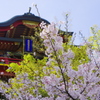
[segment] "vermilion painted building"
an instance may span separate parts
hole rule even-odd
[[[14,73],[10,73],[6,72],[7,67],[9,63],[13,62],[17,63],[21,61],[21,55],[23,52],[23,47],[24,49],[23,42],[23,38],[21,37],[25,37],[34,36],[36,28],[38,28],[41,22],[43,21],[48,24],[51,24],[48,21],[38,16],[36,16],[33,14],[29,12],[27,13],[23,14],[25,15],[20,15],[16,16],[5,22],[0,23],[0,79],[8,80],[8,78],[13,77],[14,77]],[[74,32],[68,32],[68,34],[66,35],[65,33],[61,36],[64,38],[64,42],[67,42],[65,41],[66,36],[74,34],[72,33]],[[10,54],[13,53],[13,55]]]
[[[6,72],[7,67],[9,63],[13,62],[18,63],[20,60],[21,62],[21,57],[20,53],[24,52],[23,51],[23,40],[22,36],[26,37],[29,36],[34,36],[35,30],[35,28],[38,28],[40,23],[43,21],[47,23],[47,24],[51,24],[48,21],[33,14],[29,12],[27,13],[23,14],[25,15],[20,15],[16,16],[5,22],[0,23],[0,78],[3,79],[11,77],[15,76],[13,75],[15,74]],[[13,53],[13,56],[10,55],[10,53]]]

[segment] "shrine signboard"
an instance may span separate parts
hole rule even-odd
[[[33,46],[32,45],[33,41],[30,39],[25,39],[25,46],[24,51],[27,52],[32,52],[33,50]]]

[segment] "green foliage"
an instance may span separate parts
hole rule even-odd
[[[100,51],[100,30],[96,29],[98,28],[94,26],[95,27],[91,27],[92,36],[91,37],[90,36],[88,40],[91,44],[92,49],[99,49]]]
[[[42,97],[47,97],[48,96],[47,91],[41,88],[38,89],[38,90],[41,95],[42,93]]]
[[[63,46],[66,52],[69,48],[70,49],[74,52],[75,55],[73,60],[72,58],[72,63],[71,64],[74,70],[78,70],[78,66],[82,64],[88,63],[89,59],[87,53],[86,54],[87,46],[86,45],[82,46],[66,45],[68,44],[64,43]]]
[[[73,60],[72,61],[72,65],[73,69],[78,70],[78,66],[82,64],[88,63],[89,59],[87,53],[86,52],[87,46],[74,47],[73,45],[72,49],[75,54],[75,56]]]
[[[28,54],[29,55],[24,55],[24,57],[22,58],[24,58],[22,62],[19,63],[21,64],[12,63],[9,65],[9,69],[6,70],[9,72],[14,72],[17,76],[19,74],[28,73],[30,78],[32,78],[32,79],[36,76],[43,77],[44,75],[43,71],[42,71],[44,66],[45,66],[47,59],[45,56],[44,59],[40,60],[39,59],[35,59],[32,55]]]
[[[20,88],[26,89],[23,91],[27,91],[31,94],[35,96],[37,95],[32,91],[36,88],[34,86],[26,87],[27,86],[23,83],[25,79],[19,78],[19,74],[20,75],[24,77],[23,75],[25,74],[29,75],[27,76],[30,81],[34,82],[38,79],[39,82],[40,80],[40,84],[38,84],[39,87],[37,88],[39,93],[44,97],[49,95],[47,93],[44,89],[41,88],[43,84],[42,85],[41,78],[46,75],[45,74],[43,71],[43,67],[46,66],[47,58],[48,57],[44,57],[42,60],[36,59],[31,55],[29,53],[28,55],[24,55],[22,63],[21,61],[20,64],[12,63],[9,65],[9,69],[6,70],[9,72],[14,72],[16,76],[9,81],[9,85],[10,83],[12,87],[8,88],[6,92],[9,93],[13,90],[11,89],[17,90],[15,91],[20,91]],[[17,95],[17,93],[13,94],[15,93],[11,93],[14,95]]]
[[[31,39],[35,42],[33,43],[34,51],[34,52],[39,53],[44,53],[45,52],[45,48],[43,43],[43,39],[41,38],[39,33],[43,30],[39,28],[34,28],[34,34],[35,35],[31,36]]]

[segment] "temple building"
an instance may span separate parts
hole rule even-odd
[[[25,49],[24,44],[25,46],[24,40],[25,38],[29,39],[27,41],[31,43],[30,41],[30,37],[32,36],[37,39],[35,40],[38,41],[39,39],[39,38],[36,34],[36,32],[40,32],[39,26],[42,21],[43,21],[48,24],[49,24],[51,23],[46,20],[29,12],[27,13],[26,13],[22,15],[15,16],[9,20],[5,22],[0,23],[0,79],[1,79],[7,80],[4,78],[8,78],[7,79],[14,76],[14,73],[10,73],[6,72],[6,71],[8,64],[13,62],[17,63],[21,61],[22,61],[22,57],[24,53],[25,52],[27,52],[23,49]],[[34,44],[33,46],[33,50],[30,51],[33,52],[34,52],[34,49],[37,54],[38,54],[40,58],[44,55],[44,53],[40,51],[35,49],[35,44],[33,40],[32,44]],[[68,34],[65,33],[65,31],[63,35],[62,33],[62,37],[64,37],[64,42],[66,42],[66,41],[65,37],[73,34],[73,32],[68,32]]]

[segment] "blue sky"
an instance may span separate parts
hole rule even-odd
[[[80,35],[79,36],[79,31],[83,32],[82,33],[86,38],[90,36],[90,27],[91,27],[96,24],[97,25],[100,27],[100,0],[0,0],[0,22],[2,22],[6,21],[16,15],[21,15],[27,12],[29,7],[32,6],[32,2],[33,3],[37,4],[41,17],[49,21],[50,22],[54,22],[65,21],[65,13],[68,13],[69,11],[69,31],[74,31],[72,32],[76,33],[75,44],[81,44],[79,43],[83,42]],[[36,15],[38,15],[36,10],[33,6],[31,12]]]

